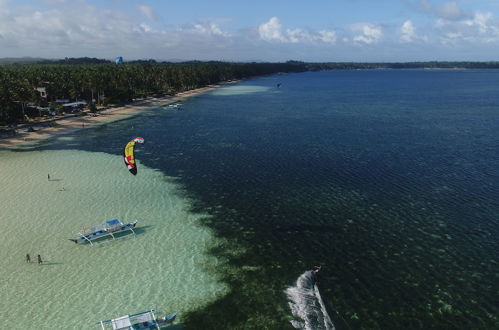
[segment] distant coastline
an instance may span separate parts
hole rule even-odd
[[[75,128],[75,122],[81,127],[113,118],[118,114],[124,115],[137,110],[184,97],[182,93],[195,94],[210,89],[221,82],[229,82],[253,77],[283,73],[332,70],[431,69],[499,69],[499,61],[479,62],[459,61],[395,62],[372,62],[368,63],[352,62],[336,62],[310,63],[299,61],[289,61],[282,63],[259,62],[247,63],[238,63],[211,61],[207,62],[196,61],[171,63],[152,60],[129,61],[121,65],[109,60],[85,57],[50,60],[35,58],[26,58],[18,59],[10,58],[0,59],[0,76],[5,77],[0,83],[0,148],[45,138],[48,132],[59,132],[68,128]],[[66,107],[77,102],[80,109]],[[101,111],[111,106],[111,110]],[[37,130],[24,132],[24,129]],[[72,114],[73,110],[80,113]],[[40,125],[43,121],[47,126]]]
[[[94,113],[100,108],[111,106],[123,106],[139,100],[174,96],[189,91],[225,82],[284,72],[303,72],[308,70],[304,63],[289,62],[283,63],[243,63],[209,62],[159,63],[151,60],[114,63],[106,60],[81,58],[58,61],[28,62],[0,65],[0,127],[21,123],[29,123],[33,118],[48,117],[56,115],[78,112],[85,108]]]
[[[32,144],[59,134],[103,124],[122,119],[144,109],[172,104],[179,102],[187,98],[199,95],[227,84],[235,83],[238,81],[231,81],[195,89],[180,93],[174,96],[168,96],[156,98],[148,98],[120,107],[110,107],[100,111],[95,116],[87,115],[83,116],[77,115],[66,116],[53,119],[58,124],[54,126],[48,125],[48,121],[37,122],[33,122],[28,125],[19,126],[15,135],[5,136],[0,135],[0,149],[6,149],[26,144]],[[32,127],[34,131],[28,131],[25,127]]]
[[[386,68],[395,69],[400,68],[404,69],[409,68],[415,69],[420,68],[451,69],[455,68],[470,69],[499,69],[499,61],[495,60],[485,61],[418,61],[396,62],[365,62],[343,61],[310,62],[290,60],[284,63],[291,63],[305,65],[308,70],[315,70],[319,68],[334,70],[335,69],[373,69]],[[0,65],[45,64],[69,64],[73,65],[78,64],[106,64],[113,63],[113,60],[86,57],[76,58],[54,59],[49,59],[30,57],[21,57],[17,58],[0,58]],[[152,59],[146,60],[134,60],[126,63],[135,64],[148,63],[189,64],[196,63],[200,64],[205,63],[225,63],[214,61],[183,61],[179,60],[171,61],[159,61]],[[276,64],[284,64],[281,62],[239,62],[238,64],[253,64],[257,63]]]
[[[310,70],[330,70],[353,69],[499,69],[499,61],[478,62],[464,61],[427,61],[423,62],[368,62],[364,63],[360,62],[336,62],[314,63],[307,63]]]

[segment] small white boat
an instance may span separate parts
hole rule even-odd
[[[180,109],[182,105],[181,103],[171,103],[173,104],[168,104],[167,107],[171,109],[173,108],[176,109]]]
[[[159,329],[163,326],[171,323],[175,320],[177,313],[171,314],[165,317],[157,318],[156,317],[153,310],[149,310],[147,311],[130,315],[125,315],[118,318],[98,322],[103,330],[110,329],[108,325],[111,325],[113,330],[122,330],[126,329],[130,330],[139,329]]]
[[[120,219],[115,219],[106,221],[103,225],[92,226],[88,232],[84,229],[78,233],[79,237],[69,239],[77,244],[90,243],[91,245],[94,240],[106,237],[112,237],[113,239],[118,238],[114,235],[121,234],[118,236],[122,237],[121,233],[131,231],[130,235],[131,234],[136,234],[133,230],[138,222],[137,220],[128,224],[124,224]]]

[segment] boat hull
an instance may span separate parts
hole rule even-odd
[[[129,223],[112,229],[105,229],[90,233],[83,236],[78,237],[70,239],[68,239],[72,241],[77,244],[85,244],[98,239],[109,237],[113,237],[112,235],[118,234],[134,229],[138,221],[133,221],[135,222]]]

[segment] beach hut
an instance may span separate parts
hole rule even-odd
[[[81,111],[82,108],[88,104],[84,101],[80,101],[76,102],[66,103],[62,105],[64,110],[64,112],[77,112]]]

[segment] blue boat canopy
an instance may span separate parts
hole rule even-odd
[[[112,219],[114,220],[110,220],[106,221],[106,225],[109,226],[113,226],[120,225],[121,223],[121,221],[117,219]]]

